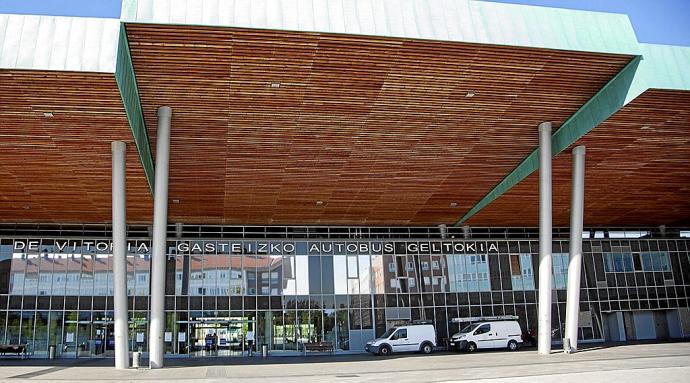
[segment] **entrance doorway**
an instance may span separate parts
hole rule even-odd
[[[92,354],[97,356],[110,357],[116,356],[114,352],[115,346],[114,325],[112,321],[94,321],[93,324],[94,334]]]
[[[193,356],[242,356],[248,354],[247,330],[253,325],[253,321],[246,317],[199,317],[193,318],[188,323],[188,336],[189,342],[187,343],[188,353]]]

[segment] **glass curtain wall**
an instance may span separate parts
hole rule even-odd
[[[383,241],[177,240],[168,242],[165,352],[192,355],[245,355],[265,343],[274,352],[300,352],[306,343],[329,342],[339,351],[362,351],[364,343],[396,324],[412,320],[426,320],[435,323],[440,344],[459,329],[455,318],[517,314],[523,329],[536,329],[536,301],[538,242],[533,240],[459,241]],[[32,355],[46,355],[49,345],[55,345],[61,357],[112,355],[112,258],[108,239],[2,238],[0,242],[0,343],[25,344]],[[688,307],[690,264],[687,240],[586,240],[583,245],[583,269],[580,316],[590,318],[580,330],[581,340],[604,339],[603,314],[623,310],[664,310]],[[150,280],[150,242],[131,240],[127,260],[131,349],[147,351]],[[554,241],[553,273],[555,294],[552,331],[556,340],[563,335],[568,257],[567,241]]]

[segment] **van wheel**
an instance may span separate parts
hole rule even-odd
[[[516,351],[518,349],[518,345],[516,341],[512,340],[508,342],[508,350],[511,351]]]
[[[423,343],[420,349],[420,351],[424,354],[431,354],[433,351],[433,347],[431,343],[425,342],[427,343]]]
[[[476,351],[477,347],[475,343],[473,342],[469,342],[467,345],[466,350],[471,353]]]
[[[391,350],[390,346],[386,345],[385,345],[380,348],[379,353],[380,356],[387,356],[391,354]]]

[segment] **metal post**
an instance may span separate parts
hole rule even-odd
[[[156,148],[154,206],[154,217],[152,247],[151,274],[151,296],[149,346],[149,354],[150,368],[163,368],[165,319],[165,279],[168,194],[168,186],[170,131],[172,111],[169,106],[163,106],[158,109],[158,119]]]
[[[570,236],[570,256],[568,270],[566,319],[565,338],[569,340],[570,349],[566,350],[564,341],[564,351],[569,352],[577,351],[577,343],[579,312],[580,290],[580,279],[582,263],[582,242],[583,222],[584,200],[584,182],[585,146],[577,146],[572,151],[573,158],[572,175],[571,217],[570,226],[571,224]]]
[[[539,286],[538,309],[538,354],[551,354],[551,319],[552,285],[552,188],[551,165],[552,156],[551,149],[551,140],[552,124],[544,121],[539,127],[540,167],[539,178],[540,182],[539,235]]]
[[[112,249],[113,254],[114,312],[115,358],[115,369],[127,369],[129,365],[128,332],[127,272],[126,259],[127,244],[126,233],[126,165],[125,161],[126,155],[126,143],[119,141],[111,142],[112,158]]]

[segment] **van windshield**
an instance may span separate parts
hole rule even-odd
[[[476,324],[469,324],[461,330],[460,329],[460,333],[470,333],[475,326],[476,328]]]
[[[397,329],[397,327],[393,327],[389,329],[380,337],[383,338],[387,338],[391,336]]]

